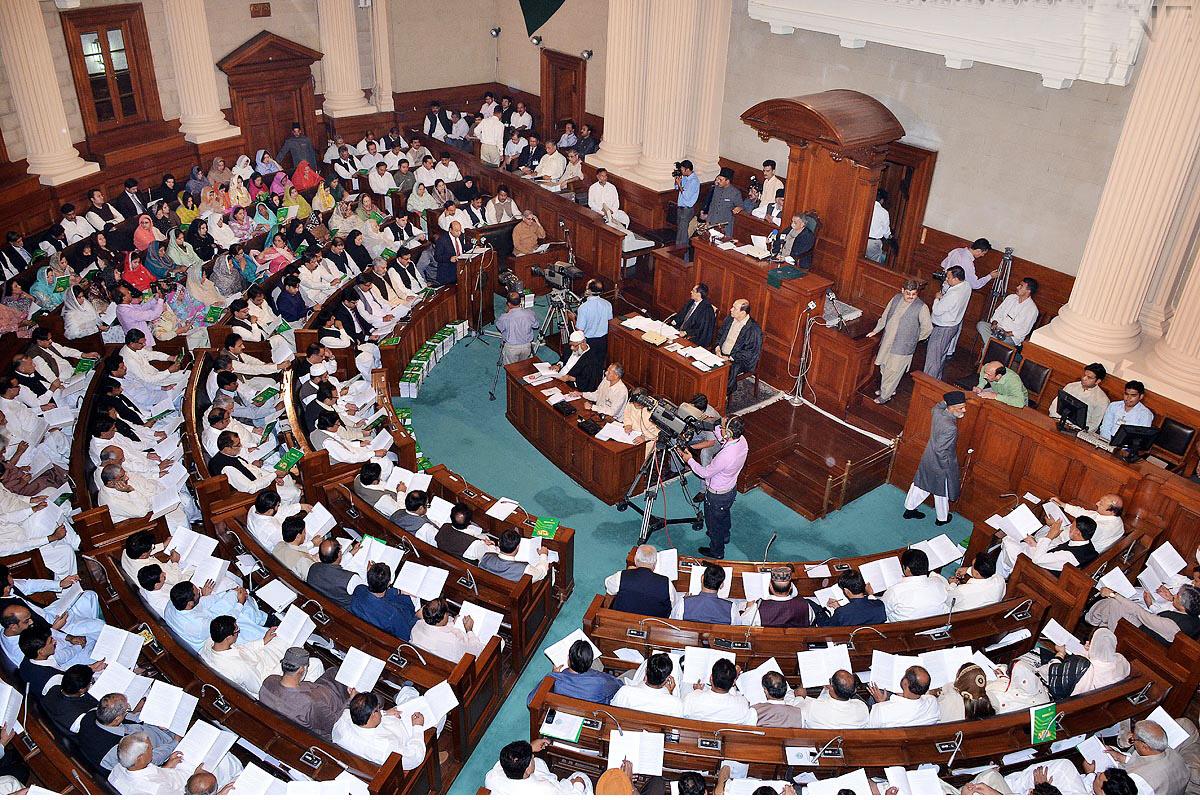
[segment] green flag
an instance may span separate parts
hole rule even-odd
[[[520,0],[520,4],[527,27],[527,35],[533,35],[563,4],[564,0]]]

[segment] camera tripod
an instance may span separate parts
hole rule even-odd
[[[693,530],[702,530],[704,526],[703,512],[700,504],[695,501],[687,487],[686,466],[674,448],[661,437],[651,453],[646,459],[620,501],[616,505],[618,512],[632,507],[642,514],[642,523],[638,541],[639,545],[646,543],[652,533],[671,523],[691,523]],[[653,514],[654,501],[660,492],[665,492],[665,469],[668,465],[675,469],[685,501],[695,514],[690,517],[667,518]],[[644,507],[640,507],[632,500],[636,487],[644,478],[646,483]]]
[[[567,313],[568,304],[573,303],[578,307],[579,299],[570,289],[553,289],[549,296],[549,308],[531,344],[531,355],[535,356],[545,344],[546,336],[556,328],[560,333],[565,332],[568,336],[571,328]],[[494,402],[500,375],[503,369],[503,344],[496,363],[496,368],[488,398]],[[486,332],[490,336],[501,336],[497,333]]]

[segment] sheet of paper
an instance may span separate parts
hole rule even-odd
[[[986,524],[994,529],[999,529],[1003,519],[1001,515],[997,514],[994,514],[985,520],[985,524]]]
[[[697,595],[701,593],[702,589],[702,581],[705,568],[699,565],[693,565],[689,580],[688,595]],[[718,595],[723,598],[728,598],[733,578],[733,571],[731,567],[721,567],[724,571],[725,577],[723,583],[718,591]]]
[[[241,774],[236,778],[234,787],[229,794],[234,795],[267,796],[286,794],[286,784],[268,773],[260,767],[253,763],[247,763]]]
[[[336,522],[331,514],[323,504],[318,503],[313,506],[312,511],[305,516],[305,532],[308,537],[324,536],[334,529]]]
[[[315,623],[308,614],[295,605],[289,605],[276,632],[276,636],[290,647],[303,645],[316,628]]]
[[[484,608],[470,601],[463,601],[459,614],[455,620],[455,626],[465,630],[463,620],[467,617],[471,618],[474,632],[479,640],[485,644],[493,637],[498,635],[503,619],[501,614],[490,609]]]
[[[1097,585],[1101,587],[1107,587],[1123,597],[1131,599],[1137,596],[1138,592],[1119,567],[1111,570],[1107,573],[1098,581]]]
[[[109,665],[116,663],[132,670],[136,667],[138,657],[145,640],[140,635],[105,624],[93,646],[91,657],[93,661],[105,660]]]
[[[204,556],[196,561],[192,581],[197,587],[203,587],[210,579],[218,588],[222,584],[230,566],[228,561],[212,556]]]
[[[1070,521],[1064,511],[1057,503],[1051,502],[1042,503],[1042,507],[1045,513],[1047,522],[1060,521],[1063,523],[1065,529],[1069,527]]]
[[[1041,529],[1042,525],[1027,505],[1022,503],[1002,519],[999,527],[1008,537],[1019,541],[1034,534]]]
[[[608,769],[620,768],[624,760],[630,760],[634,774],[662,776],[665,734],[642,731],[638,732],[623,732],[615,730],[610,732],[608,757]]]
[[[1186,562],[1169,542],[1165,542],[1152,552],[1147,562],[1149,567],[1153,569],[1157,577],[1164,583],[1168,583],[1171,578],[1180,573],[1187,566]]]
[[[832,574],[830,566],[826,563],[812,565],[806,565],[805,570],[808,577],[812,579],[821,578],[831,578]]]
[[[1094,762],[1096,772],[1100,772],[1117,764],[1108,752],[1102,741],[1097,736],[1090,736],[1077,746],[1080,753],[1086,761]]]
[[[875,650],[872,654],[871,671],[871,681],[877,686],[893,693],[901,693],[900,684],[905,671],[912,666],[922,666],[921,658],[917,656],[896,655],[879,650]]]
[[[385,662],[358,649],[351,647],[347,652],[335,676],[336,681],[349,688],[353,688],[360,692],[372,691],[379,679],[385,666]]]
[[[683,680],[689,687],[698,681],[708,684],[710,680],[712,666],[715,662],[724,659],[736,664],[736,658],[732,653],[705,648],[685,646],[683,665]]]
[[[140,713],[142,723],[163,727],[181,736],[187,732],[198,701],[196,697],[188,694],[178,687],[156,680],[146,695],[145,704]]]
[[[743,585],[744,598],[748,601],[761,600],[769,595],[770,573],[745,571],[740,574]]]
[[[436,719],[444,718],[455,708],[459,706],[459,700],[448,682],[442,681],[426,691],[423,696],[430,706]]]
[[[543,722],[539,730],[540,735],[572,742],[578,742],[582,729],[584,718],[561,711],[556,711],[553,722]]]
[[[751,705],[766,702],[766,696],[761,684],[763,676],[772,671],[782,672],[776,659],[773,657],[751,670],[743,672],[736,680],[736,685],[741,693]]]
[[[959,646],[936,651],[927,652],[920,655],[921,662],[929,674],[931,687],[942,687],[954,681],[958,674],[959,669],[965,664],[971,663],[972,651],[969,646]]]
[[[258,589],[255,593],[259,600],[265,603],[277,612],[282,612],[296,600],[298,595],[281,580],[276,579]]]
[[[653,571],[658,574],[665,576],[673,583],[678,580],[679,569],[678,560],[678,550],[674,548],[657,552],[656,564]]]
[[[449,522],[453,505],[442,497],[436,495],[431,497],[430,496],[427,516],[433,523],[440,526]]]
[[[623,661],[641,664],[646,660],[644,655],[638,651],[631,648],[618,648],[614,651],[614,655],[619,659]]]
[[[842,789],[848,789],[853,794],[861,796],[868,796],[872,794],[869,781],[865,769],[860,769],[837,777],[824,779],[809,783],[806,788],[805,794],[812,795],[838,795]]]
[[[848,646],[841,644],[826,648],[812,648],[797,653],[798,665],[801,678],[801,683],[804,688],[819,688],[827,685],[836,671],[841,670],[852,671]]]
[[[1045,623],[1041,635],[1053,643],[1065,647],[1068,654],[1086,655],[1086,651],[1081,641],[1061,625],[1057,620],[1051,618]]]
[[[487,510],[487,515],[499,520],[504,521],[519,508],[519,502],[506,497],[502,497],[490,506]]]
[[[1021,498],[1035,505],[1041,503],[1041,499],[1035,495],[1027,491]]]
[[[599,648],[584,633],[581,627],[577,629],[554,644],[544,649],[544,653],[554,666],[567,666],[569,649],[574,642],[582,639],[588,642],[597,656],[604,651]]]
[[[839,606],[847,604],[849,601],[844,592],[839,586],[834,585],[826,588],[819,589],[814,592],[814,599],[820,607],[828,609],[828,602],[833,599]]]
[[[403,563],[393,584],[400,591],[424,600],[431,600],[439,597],[449,575],[448,571],[441,568],[423,565],[409,561]]]
[[[225,755],[237,740],[237,735],[231,732],[221,730],[202,720],[197,720],[180,741],[175,745],[175,749],[182,754],[184,763],[193,769],[202,763],[208,766],[215,766]]]
[[[1167,734],[1169,747],[1176,748],[1190,736],[1178,723],[1160,706],[1148,715],[1147,719],[1159,724]]]
[[[964,548],[953,542],[946,534],[941,534],[933,538],[913,545],[913,549],[919,549],[925,552],[929,559],[931,570],[938,570],[947,565],[959,561],[965,552]]]
[[[900,581],[903,577],[903,571],[898,557],[894,556],[866,563],[860,566],[860,571],[865,582],[870,585],[871,591],[877,594],[884,591],[892,585]]]
[[[145,696],[154,682],[152,678],[144,677],[136,674],[121,664],[109,662],[105,669],[96,675],[96,679],[89,688],[88,694],[98,700],[110,693],[120,693],[125,695],[131,706],[135,706]]]

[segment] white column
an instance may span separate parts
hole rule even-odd
[[[619,174],[636,165],[642,150],[641,122],[643,115],[646,77],[647,35],[649,0],[610,0],[608,11],[604,124],[599,151],[591,157],[590,163],[606,167]]]
[[[324,113],[334,117],[345,117],[374,113],[375,109],[367,103],[361,85],[354,0],[317,0],[320,42],[323,55],[321,62],[324,86]]]
[[[395,111],[393,92],[389,10],[390,0],[374,0],[371,7],[371,28],[373,48],[373,58],[375,81],[372,93],[372,97],[376,110],[383,113],[390,113]]]
[[[180,129],[187,141],[199,144],[241,135],[240,129],[229,124],[220,108],[215,77],[214,62],[206,16],[202,13],[197,14],[195,0],[163,0],[168,36],[169,50],[173,62],[180,104]]]
[[[1200,143],[1200,47],[1196,45],[1199,15],[1182,6],[1167,5],[1160,8],[1145,62],[1140,73],[1069,302],[1051,324],[1033,333],[1032,341],[1082,362],[1096,360],[1111,366],[1140,346],[1141,333],[1138,317],[1157,263],[1163,252],[1173,216],[1183,202],[1188,173]]]
[[[72,144],[62,97],[57,81],[56,67],[51,52],[45,23],[37,0],[3,0],[0,4],[0,57],[3,61],[20,127],[30,173],[38,175],[42,184],[59,185],[100,171],[99,165],[82,159]]]
[[[1184,202],[1173,216],[1167,235],[1163,256],[1155,267],[1138,320],[1144,334],[1154,338],[1161,338],[1169,328],[1177,296],[1182,286],[1186,268],[1190,262],[1190,256],[1200,224],[1200,153],[1190,169],[1184,189]]]
[[[732,0],[696,0],[700,7],[699,18],[698,44],[694,52],[694,68],[696,107],[691,121],[692,139],[690,151],[695,171],[703,182],[715,177],[719,169],[719,151],[722,120],[726,67],[728,59]]]
[[[1190,266],[1190,273],[1176,301],[1174,314],[1165,337],[1159,341],[1142,366],[1151,392],[1161,393],[1194,406],[1200,401],[1200,249],[1193,256]]]
[[[637,169],[640,183],[657,190],[669,189],[674,185],[671,176],[674,162],[686,157],[690,128],[696,123],[693,109],[697,88],[692,84],[694,57],[700,4],[693,0],[654,0],[650,7],[645,101],[643,111],[643,151]]]

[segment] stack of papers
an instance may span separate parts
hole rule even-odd
[[[1128,599],[1133,599],[1138,595],[1138,591],[1131,583],[1120,568],[1114,568],[1107,573],[1097,582],[1097,586],[1109,588],[1119,595]]]
[[[841,588],[836,585],[816,590],[813,599],[820,607],[828,609],[828,602],[833,599],[839,606],[848,604],[849,600],[846,596]]]
[[[228,793],[232,795],[248,795],[257,796],[284,795],[287,791],[287,784],[271,775],[254,763],[247,763],[241,774],[236,778],[233,789]]]
[[[543,722],[539,730],[539,735],[577,743],[582,731],[584,718],[555,709],[553,722]]]
[[[497,636],[502,625],[503,619],[501,614],[493,610],[484,608],[470,601],[464,601],[454,622],[455,626],[465,631],[464,619],[468,617],[472,620],[472,629],[478,639],[485,644],[492,638]]]
[[[392,491],[397,491],[400,483],[404,484],[406,492],[417,491],[428,491],[433,477],[425,472],[412,472],[402,467],[393,465],[387,478],[384,482],[385,487]]]
[[[183,738],[175,745],[175,750],[183,755],[182,762],[193,769],[202,764],[211,769],[216,766],[238,740],[238,736],[234,733],[219,729],[204,721],[196,720]]]
[[[770,594],[770,588],[771,572],[759,572],[743,571],[741,575],[744,596],[747,601],[761,600]]]
[[[829,683],[834,673],[839,670],[852,671],[848,645],[843,644],[824,648],[812,648],[797,653],[798,664],[802,686],[807,689],[824,687]]]
[[[143,637],[129,631],[105,624],[94,644],[91,657],[93,661],[105,660],[108,665],[119,664],[131,670],[136,667],[139,654],[145,641]]]
[[[1057,621],[1057,620],[1050,618],[1044,626],[1041,635],[1056,645],[1064,647],[1068,654],[1081,655],[1086,655],[1087,652],[1083,644],[1078,638],[1068,631]]]
[[[571,645],[580,640],[587,641],[596,656],[600,655],[602,651],[585,635],[582,629],[578,628],[556,643],[544,649],[544,653],[554,667],[565,667],[568,663],[569,652]]]
[[[91,696],[98,700],[111,693],[119,693],[125,695],[131,707],[135,707],[146,695],[155,681],[151,678],[137,675],[130,669],[118,663],[109,663],[96,677],[88,692]]]
[[[429,504],[426,516],[434,523],[439,526],[449,522],[453,505],[442,497],[434,495],[429,498]]]
[[[865,769],[858,769],[853,772],[836,777],[819,780],[807,784],[804,794],[813,795],[838,795],[842,789],[849,789],[851,794],[862,796],[870,796],[872,793]]]
[[[401,704],[398,708],[403,714],[406,722],[411,721],[411,715],[415,713],[421,713],[423,718],[422,731],[434,728],[455,708],[459,705],[459,701],[447,681],[443,681],[425,692],[422,696]]]
[[[653,571],[658,574],[665,576],[673,583],[678,579],[679,570],[678,563],[678,550],[673,548],[671,549],[658,551],[657,555],[656,564]]]
[[[973,663],[973,653],[971,648],[967,646],[958,646],[937,651],[927,652],[920,655],[921,664],[930,675],[930,686],[934,688],[946,686],[954,681],[963,665]]]
[[[990,518],[986,522],[1002,532],[1009,538],[1019,542],[1027,537],[1035,534],[1042,528],[1042,524],[1026,504],[1022,503],[1005,516],[994,515]]]
[[[519,506],[519,502],[503,496],[487,509],[487,514],[496,519],[503,521],[516,511]]]
[[[316,626],[314,621],[296,605],[289,605],[276,631],[276,638],[286,643],[286,647],[302,646],[315,630]]]
[[[632,330],[639,330],[648,333],[657,334],[669,340],[677,338],[680,334],[679,330],[665,322],[654,320],[644,316],[637,315],[625,320],[620,323],[621,326]]]
[[[165,682],[155,680],[145,698],[145,703],[140,713],[140,722],[165,728],[181,736],[188,731],[198,700],[195,696],[186,693],[181,689]]]
[[[423,600],[432,600],[440,597],[449,575],[448,571],[442,568],[423,565],[410,561],[404,563],[392,585],[400,591]]]
[[[298,597],[297,593],[281,580],[275,579],[256,590],[255,594],[259,600],[265,603],[277,612],[282,612],[290,606]]]
[[[873,650],[870,672],[871,682],[880,688],[897,694],[901,692],[900,684],[906,670],[913,666],[923,666],[921,657],[891,654],[880,650]]]
[[[596,435],[597,441],[615,441],[628,444],[632,444],[639,433],[635,432],[626,433],[623,424],[616,420],[611,420],[604,425]]]
[[[624,760],[630,760],[634,774],[662,776],[663,763],[665,740],[664,734],[642,731],[636,732],[632,731],[626,732],[615,730],[610,732],[607,769],[620,769]]]
[[[896,788],[900,795],[939,796],[945,794],[936,767],[925,767],[915,770],[906,770],[902,767],[886,767],[884,773],[890,788]]]
[[[717,661],[726,660],[736,664],[736,659],[733,653],[705,648],[689,646],[685,648],[683,660],[683,680],[689,687],[698,682],[706,684],[710,681],[712,667]]]
[[[865,583],[869,585],[871,592],[875,594],[881,593],[891,586],[903,579],[903,569],[897,556],[890,556],[886,558],[862,564],[860,570]]]
[[[316,536],[324,536],[334,529],[336,522],[331,514],[323,504],[318,503],[313,506],[312,511],[305,516],[305,534],[310,539]]]
[[[378,658],[373,657],[358,649],[352,647],[347,652],[335,676],[335,680],[348,688],[352,688],[360,692],[367,692],[373,690],[385,666],[385,662]]]

